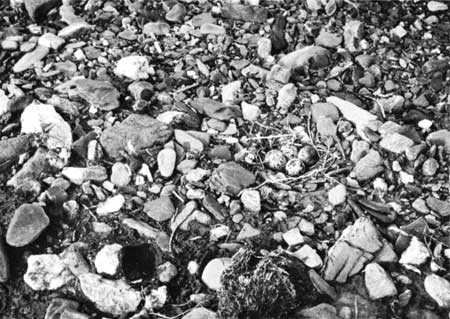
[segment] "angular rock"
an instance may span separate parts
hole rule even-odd
[[[209,182],[211,189],[223,193],[229,193],[233,195],[237,195],[240,191],[247,187],[251,185],[256,181],[256,177],[250,172],[234,162],[229,162],[220,165],[215,169],[210,178],[210,182]]]
[[[357,162],[353,170],[356,178],[360,181],[364,181],[369,179],[384,171],[383,159],[378,152],[374,150],[370,150],[366,155]]]
[[[157,267],[157,272],[159,281],[163,283],[168,283],[177,276],[178,272],[176,266],[169,262],[165,262]]]
[[[320,68],[328,66],[330,62],[329,57],[329,53],[327,49],[317,46],[306,46],[306,47],[299,49],[288,54],[281,58],[279,62],[279,65],[286,68],[291,70],[295,69],[309,65],[316,68]]]
[[[40,45],[46,47],[50,49],[57,50],[65,43],[64,39],[52,33],[46,33],[39,37],[38,41],[38,45]]]
[[[49,48],[42,46],[38,45],[32,52],[27,53],[19,59],[13,67],[13,72],[15,73],[19,73],[27,70],[33,67],[37,64],[49,54]],[[30,2],[34,1],[35,0],[30,0]]]
[[[42,291],[43,290],[55,290],[68,284],[75,280],[75,278],[68,268],[56,254],[42,254],[40,255],[32,255],[28,257],[27,262],[28,266],[24,278],[25,283],[34,290]]]
[[[96,255],[94,263],[97,273],[101,274],[105,274],[113,276],[117,274],[120,266],[120,254],[122,249],[122,245],[116,244],[109,245],[105,245]]]
[[[348,20],[344,26],[344,39],[346,48],[351,52],[356,52],[359,48],[358,42],[357,40],[362,38],[363,34],[363,26],[361,22],[357,20]]]
[[[23,204],[18,208],[16,210],[9,224],[6,236],[6,241],[10,246],[19,247],[25,246],[37,239],[42,232],[46,229],[50,222],[48,217],[43,209],[40,205],[34,203],[32,204]]]
[[[253,122],[257,120],[261,113],[261,111],[259,107],[255,105],[247,103],[244,100],[241,105],[243,119],[248,121]]]
[[[292,254],[294,256],[303,262],[307,267],[312,268],[321,268],[323,263],[321,258],[318,254],[315,249],[314,249],[310,246],[306,244]]]
[[[227,267],[231,265],[232,258],[223,257],[221,258],[215,258],[208,262],[204,269],[202,273],[201,278],[204,284],[210,289],[215,290],[219,290],[222,286],[220,279],[223,272]]]
[[[101,166],[92,166],[88,167],[67,167],[63,168],[61,174],[68,179],[73,183],[77,185],[80,185],[87,181],[97,182],[101,182],[105,181],[108,177],[107,172],[105,167]]]
[[[92,106],[99,108],[100,110],[109,111],[115,109],[119,107],[119,92],[110,82],[106,81],[86,79],[76,79],[73,83],[76,87],[76,94],[79,96]]]
[[[330,305],[330,304],[323,303],[318,305],[311,308],[304,309],[298,312],[299,317],[297,318],[302,319],[338,319],[339,317],[337,314],[336,308]]]
[[[143,56],[133,55],[131,56],[123,57],[118,61],[115,70],[114,68],[114,73],[118,76],[123,76],[128,78],[132,80],[139,80],[144,79],[144,80],[149,78],[149,74],[151,70],[147,58]]]
[[[338,185],[334,187],[328,191],[328,201],[334,206],[340,205],[346,201],[347,191],[345,185],[341,184],[338,184]]]
[[[446,217],[450,215],[450,202],[437,199],[437,198],[430,196],[426,199],[426,203],[429,208],[434,211],[438,213],[441,217]]]
[[[190,134],[186,131],[175,129],[174,132],[175,139],[185,150],[186,151],[194,154],[199,155],[203,152],[204,148],[205,147],[203,142],[191,134]]]
[[[450,282],[443,278],[435,274],[430,274],[425,278],[424,283],[425,290],[432,299],[437,303],[439,307],[449,309],[450,307]]]
[[[409,245],[407,249],[403,252],[401,257],[398,263],[408,266],[419,266],[426,262],[426,260],[430,257],[430,253],[427,247],[417,237],[413,236]]]
[[[395,154],[400,154],[404,152],[414,145],[414,141],[407,137],[398,133],[393,133],[391,134],[385,135],[381,141],[380,142],[380,146],[384,149],[390,152],[397,153]]]
[[[81,313],[76,314],[79,316],[71,316],[71,314],[79,308],[79,303],[75,301],[70,300],[61,298],[54,298],[51,302],[47,308],[44,319],[89,319],[89,316],[83,317]]]
[[[365,283],[370,299],[375,300],[381,299],[387,297],[391,297],[397,295],[397,290],[392,280],[383,268],[379,264],[375,263],[371,263],[365,266]]]
[[[282,114],[286,114],[293,103],[297,97],[297,90],[296,86],[292,83],[288,83],[281,87],[281,88],[278,93],[276,108],[279,109]]]
[[[223,18],[228,19],[241,20],[243,21],[260,23],[266,22],[268,14],[267,8],[256,6],[243,5],[234,3],[230,3],[223,6],[221,14]]]
[[[142,30],[145,35],[149,35],[153,34],[157,36],[160,35],[165,35],[169,34],[170,30],[170,26],[167,23],[159,21],[157,22],[149,22],[143,26],[143,30]]]
[[[141,301],[141,297],[140,292],[135,290],[122,280],[111,280],[105,279],[98,275],[90,273],[80,275],[79,279],[82,292],[90,301],[94,303],[99,310],[116,316],[120,316],[132,312],[136,311],[137,308]]]
[[[2,165],[13,165],[20,155],[24,153],[28,150],[31,145],[32,137],[31,135],[21,135],[4,140],[0,140],[0,149],[2,150],[0,153],[0,164],[3,167],[6,167]]]
[[[328,117],[332,119],[334,123],[335,121],[336,123],[339,118],[339,112],[335,105],[334,105],[330,103],[316,103],[312,105],[311,106],[311,113],[312,119],[315,123],[316,122],[322,117]]]
[[[121,194],[119,194],[112,197],[107,198],[104,202],[102,202],[98,205],[96,209],[96,213],[101,216],[104,216],[120,211],[123,206],[125,202],[125,197]]]
[[[260,230],[255,228],[249,224],[245,222],[241,230],[237,236],[235,240],[240,241],[256,237],[260,235],[261,233],[261,231]]]
[[[172,133],[171,127],[164,124],[147,115],[132,114],[123,121],[103,131],[100,137],[100,142],[103,147],[109,156],[113,158],[117,158],[121,156],[121,151],[129,151],[130,153],[154,146],[155,145],[163,145],[171,137]]]
[[[359,140],[354,140],[352,143],[352,151],[350,157],[351,161],[355,163],[359,161],[360,159],[366,155],[369,150],[370,146],[370,144],[365,141]]]
[[[165,17],[167,21],[174,22],[182,22],[184,17],[186,14],[186,10],[185,6],[181,3],[177,3],[166,13]]]
[[[204,114],[209,117],[219,120],[229,120],[233,118],[240,117],[241,113],[239,107],[235,106],[228,106],[220,102],[207,98],[196,98],[190,102],[191,106],[195,108],[199,113]]]
[[[133,229],[137,231],[141,235],[147,238],[155,241],[158,246],[161,250],[166,252],[170,250],[169,247],[169,237],[166,233],[155,228],[141,221],[130,218],[125,218],[122,223],[128,227]]]
[[[169,196],[161,196],[160,198],[146,202],[144,207],[144,211],[149,217],[158,222],[162,222],[168,220],[172,217],[175,212],[175,209]]]
[[[341,44],[343,39],[341,35],[335,33],[331,33],[323,29],[322,29],[319,35],[315,40],[316,45],[321,46],[327,48],[335,48],[337,47]]]
[[[432,143],[430,144],[442,145],[447,153],[450,153],[450,131],[446,130],[447,129],[443,129],[438,131],[430,133],[426,138],[427,142]]]

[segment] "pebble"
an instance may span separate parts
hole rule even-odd
[[[424,214],[428,214],[430,211],[426,204],[425,200],[421,199],[423,198],[418,198],[412,203],[412,207],[417,211],[420,213]]]
[[[364,181],[370,179],[383,171],[384,171],[383,159],[378,152],[374,150],[370,150],[368,153],[357,162],[353,170],[356,178],[360,181]]]
[[[261,231],[259,229],[255,228],[249,224],[245,222],[242,228],[236,238],[237,241],[240,241],[252,238],[257,237],[261,234]]]
[[[101,182],[105,181],[108,177],[107,172],[105,167],[101,166],[92,166],[88,167],[65,167],[60,173],[69,180],[72,184],[80,185],[88,181],[97,182]]]
[[[49,48],[39,45],[32,51],[27,53],[18,60],[15,64],[12,69],[14,73],[20,73],[29,69],[35,66],[36,65],[49,54]]]
[[[227,267],[231,265],[232,259],[227,257],[223,257],[219,258],[215,258],[209,261],[203,270],[201,277],[204,284],[210,289],[218,291],[222,286],[220,279],[223,272]]]
[[[331,33],[323,29],[322,29],[319,35],[315,40],[315,44],[326,48],[335,48],[339,46],[341,44],[343,39],[341,35],[335,33]]]
[[[53,254],[43,254],[39,255],[32,255],[27,258],[27,270],[24,276],[24,282],[34,290],[40,291],[47,290],[55,290],[71,283],[73,284],[75,278],[69,269],[57,255]]]
[[[172,22],[178,22],[178,23],[182,22],[184,17],[186,14],[186,10],[185,6],[181,3],[177,3],[166,13],[165,18],[166,20]]]
[[[39,236],[49,225],[50,221],[44,210],[40,205],[35,203],[31,204],[23,204],[15,210],[13,217],[9,223],[6,235],[6,241],[10,246],[17,247],[23,247],[35,241]]]
[[[94,262],[97,273],[101,274],[105,274],[113,276],[117,274],[120,266],[120,256],[122,249],[122,245],[118,244],[112,244],[108,245],[105,245],[97,254]]]
[[[430,274],[425,277],[424,284],[425,290],[432,299],[437,303],[439,307],[449,309],[450,307],[450,283],[445,279],[435,274]]]
[[[205,147],[202,141],[185,131],[177,129],[175,129],[174,132],[175,139],[186,151],[197,155],[202,153]]]
[[[115,109],[119,107],[119,92],[109,81],[95,80],[80,78],[70,82],[69,81],[70,85],[75,85],[74,94],[78,96],[92,106],[101,110],[109,111]]]
[[[302,48],[295,51],[289,53],[281,58],[278,64],[281,66],[291,70],[297,69],[303,67],[312,63],[313,66],[317,68],[324,67],[328,66],[330,62],[329,57],[329,51],[323,47],[317,46],[307,46]]]
[[[283,233],[282,237],[286,243],[290,246],[295,246],[304,243],[305,239],[304,238],[300,232],[299,228],[295,227]]]
[[[315,249],[314,249],[310,246],[306,244],[292,254],[294,256],[300,260],[308,267],[313,269],[322,267],[323,262],[321,258],[318,254]]]
[[[257,53],[259,57],[263,60],[265,60],[271,56],[272,47],[272,43],[270,39],[262,37],[258,39],[257,44]]]
[[[175,208],[169,196],[164,196],[160,197],[160,198],[146,202],[144,206],[144,211],[149,217],[158,222],[162,222],[168,220],[172,217],[175,212]]]
[[[176,153],[173,149],[169,148],[165,148],[158,153],[157,158],[158,169],[159,169],[161,175],[166,178],[171,177],[175,169],[176,163]]]
[[[328,200],[333,206],[337,206],[343,203],[345,203],[346,199],[347,193],[346,187],[342,184],[339,184],[334,187],[328,191]]]
[[[399,263],[408,266],[408,265],[415,266],[419,266],[426,262],[426,261],[430,256],[428,249],[418,238],[414,236],[411,241],[407,249],[402,253]]]
[[[442,145],[447,153],[450,152],[450,131],[446,130],[447,129],[443,129],[438,131],[430,133],[427,137],[426,139],[429,143],[438,145]]]
[[[256,190],[254,190],[246,189],[242,191],[241,196],[240,198],[242,203],[246,209],[252,212],[260,212],[261,210],[261,200],[260,193]]]
[[[438,1],[430,1],[427,3],[427,7],[430,12],[437,12],[446,11],[448,10],[448,6],[446,3]]]
[[[229,162],[220,165],[214,170],[210,178],[209,182],[211,189],[215,190],[219,192],[224,193],[235,195],[239,194],[239,192],[253,184],[256,180],[256,177],[249,171],[234,162]]]
[[[188,313],[181,318],[183,319],[218,319],[217,315],[213,312],[203,307],[197,307],[199,308],[195,308]]]
[[[384,149],[390,152],[397,153],[395,154],[400,154],[404,152],[414,145],[414,141],[409,138],[405,136],[398,133],[394,133],[384,136],[379,145]]]
[[[297,90],[296,86],[292,83],[288,83],[284,85],[283,85],[278,92],[277,102],[276,107],[280,112],[282,114],[286,114],[294,102],[297,97]]]
[[[137,231],[140,235],[144,237],[155,241],[158,246],[161,250],[166,252],[169,251],[169,236],[163,231],[161,231],[149,225],[144,222],[134,219],[130,218],[125,218],[122,223],[126,226]]]
[[[257,121],[258,117],[261,115],[261,111],[259,107],[255,105],[247,103],[248,102],[243,101],[241,105],[242,113],[244,119],[248,121],[253,122]]]
[[[439,168],[439,163],[436,159],[432,158],[426,159],[422,166],[422,174],[426,176],[434,176],[438,170]]]
[[[371,300],[376,300],[397,295],[397,290],[392,280],[383,268],[379,264],[375,263],[371,263],[365,266],[365,283],[368,294]]]
[[[226,31],[224,27],[215,24],[209,23],[205,23],[200,26],[200,33],[202,34],[221,35],[225,35],[226,33]]]
[[[143,26],[143,30],[142,30],[145,35],[151,35],[153,34],[157,36],[160,35],[162,36],[167,35],[170,33],[170,27],[167,23],[159,21],[157,22],[149,22]]]
[[[158,280],[163,283],[168,283],[170,282],[177,276],[178,272],[176,266],[171,263],[167,261],[157,267]]]
[[[112,197],[107,198],[106,201],[102,202],[97,206],[96,213],[100,216],[104,216],[120,211],[123,206],[125,202],[125,198],[123,195],[119,194]]]
[[[366,155],[369,150],[370,146],[370,144],[365,141],[359,140],[354,140],[352,143],[352,150],[350,156],[351,161],[355,163],[359,161],[360,159]]]
[[[58,50],[63,44],[64,46],[65,41],[64,39],[54,34],[50,33],[44,33],[38,40],[38,45],[40,45],[48,48],[49,49]]]
[[[121,58],[117,63],[116,67],[113,72],[118,76],[123,76],[132,80],[137,80],[148,79],[151,71],[147,58],[145,56],[141,56],[133,55],[134,56],[129,56]]]
[[[337,109],[333,104],[329,103],[316,103],[311,105],[311,112],[312,120],[317,123],[318,120],[323,117],[328,117],[332,119],[334,123],[335,122],[339,119],[339,113]]]
[[[440,200],[434,197],[430,196],[426,199],[426,203],[428,207],[432,210],[436,212],[441,216],[446,217],[450,215],[450,202],[442,200]]]
[[[118,187],[123,187],[127,186],[130,182],[131,180],[132,174],[131,170],[128,165],[120,162],[115,162],[111,169],[111,175],[110,179],[113,184]]]

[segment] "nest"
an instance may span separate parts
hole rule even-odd
[[[218,295],[219,300],[218,311],[221,318],[234,319],[245,319],[249,318],[267,319],[284,318],[295,309],[309,304],[313,301],[317,302],[317,292],[310,280],[307,269],[302,263],[279,250],[274,251],[263,256],[258,256],[253,250],[241,248],[234,256],[231,264],[224,272],[221,277],[222,287]]]

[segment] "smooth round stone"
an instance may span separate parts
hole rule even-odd
[[[202,273],[201,279],[208,288],[214,290],[219,290],[222,285],[220,281],[221,276],[223,272],[231,263],[232,258],[223,257],[221,258],[217,258],[213,259],[207,264]]]
[[[130,169],[128,165],[118,162],[112,166],[111,181],[112,183],[118,187],[123,187],[129,184],[130,183],[132,174]]]
[[[10,246],[19,247],[25,246],[37,239],[42,232],[49,224],[50,220],[41,206],[33,203],[34,204],[23,204],[15,211],[14,215],[9,224],[6,236],[6,241]]]
[[[160,151],[157,157],[158,168],[162,176],[167,178],[168,177],[172,176],[173,173],[175,168],[176,162],[176,153],[173,149],[167,148]]]

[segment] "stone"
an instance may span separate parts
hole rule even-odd
[[[40,205],[34,203],[32,204],[23,204],[15,210],[14,214],[8,226],[8,229],[6,235],[6,241],[10,246],[17,247],[22,247],[28,245],[38,238],[41,233],[46,229],[50,222],[48,217],[43,209]]]
[[[226,33],[226,31],[224,27],[215,24],[209,23],[205,23],[200,26],[200,32],[201,34],[218,35],[225,35]]]
[[[323,29],[322,29],[318,36],[315,40],[315,44],[326,48],[335,48],[339,46],[342,42],[343,38],[341,35],[334,33],[329,32]]]
[[[70,316],[71,313],[79,308],[79,304],[78,302],[62,298],[54,298],[51,302],[47,308],[44,319],[89,319],[89,316],[83,317],[81,313],[76,314],[79,316]]]
[[[341,283],[345,283],[348,278],[360,272],[366,263],[374,258],[374,255],[381,249],[383,245],[377,230],[371,220],[365,217],[361,217],[356,220],[354,224],[346,228],[336,243],[329,249],[324,269],[324,279],[328,281],[335,281]]]
[[[191,170],[185,175],[186,181],[188,181],[190,183],[196,183],[201,182],[207,177],[211,174],[211,171],[207,169],[199,168],[195,168]]]
[[[256,180],[256,177],[252,173],[241,166],[234,162],[228,162],[218,166],[213,172],[210,178],[209,182],[211,189],[217,191],[221,193],[225,193],[234,195],[238,195],[239,192],[253,184]]]
[[[257,212],[261,211],[261,199],[259,191],[255,190],[246,189],[242,191],[241,196],[241,201],[245,209],[246,209],[252,212]]]
[[[318,133],[323,137],[331,137],[336,136],[337,131],[337,127],[333,122],[331,118],[327,117],[322,117],[317,121],[317,125],[316,125]]]
[[[311,222],[303,218],[299,221],[298,228],[299,228],[301,233],[306,235],[309,236],[313,236],[315,232],[315,228],[314,223]]]
[[[36,65],[42,60],[49,54],[49,48],[42,46],[38,45],[33,51],[29,52],[24,55],[17,61],[13,67],[13,72],[16,73],[20,73],[34,67]],[[29,0],[29,2],[35,1],[33,0]]]
[[[397,290],[392,280],[383,268],[379,264],[375,263],[371,263],[366,265],[365,270],[365,283],[368,294],[371,300],[376,300],[397,295]]]
[[[226,105],[218,101],[207,98],[195,98],[190,103],[193,108],[197,110],[200,114],[204,114],[208,117],[223,121],[231,120],[230,119],[239,117],[242,115],[239,107],[232,105]]]
[[[58,256],[54,254],[43,254],[39,255],[32,255],[27,258],[27,270],[24,276],[25,283],[34,290],[40,291],[47,290],[55,290],[74,282],[75,278],[68,268]]]
[[[385,135],[380,142],[380,146],[384,149],[390,152],[398,154],[401,154],[414,145],[414,141],[407,137],[398,133],[393,133],[391,134]]]
[[[432,143],[430,144],[442,145],[447,153],[450,153],[450,131],[446,130],[447,129],[443,129],[438,131],[430,133],[426,138],[427,142]]]
[[[149,65],[148,60],[145,56],[132,55],[132,56],[123,57],[118,61],[115,70],[114,68],[114,73],[118,76],[122,76],[128,78],[132,80],[144,80],[149,78],[149,73],[151,73],[151,69]]]
[[[64,39],[52,33],[46,33],[39,37],[38,41],[38,45],[40,45],[49,48],[47,49],[58,50],[63,44],[64,46],[65,41]]]
[[[62,261],[76,277],[80,276],[81,274],[90,272],[90,267],[83,255],[87,247],[87,244],[78,242],[72,244],[63,251],[59,256]]]
[[[30,18],[35,21],[39,23],[46,19],[47,14],[48,12],[59,4],[59,1],[53,0],[24,0],[23,2]]]
[[[72,145],[72,131],[70,125],[58,114],[53,106],[48,104],[44,104],[32,103],[26,107],[21,116],[21,132],[25,134],[37,134],[46,133],[48,137],[46,145],[50,149],[57,149],[61,148],[70,149]]]
[[[255,228],[249,224],[245,222],[242,228],[236,238],[237,241],[240,241],[257,237],[261,234],[261,231],[260,230]]]
[[[239,93],[242,84],[241,81],[233,81],[223,86],[221,90],[222,103],[226,105],[233,105],[239,100],[237,100]]]
[[[175,212],[175,208],[169,196],[164,196],[160,197],[160,198],[146,202],[144,206],[144,211],[149,217],[158,222],[162,222],[168,220],[172,217]]]
[[[149,22],[144,25],[142,30],[145,35],[152,35],[152,34],[157,36],[160,35],[168,35],[170,32],[170,27],[167,23],[160,21],[156,22]]]
[[[261,110],[258,106],[251,104],[248,103],[244,101],[241,104],[242,114],[243,118],[248,121],[253,122],[257,121],[258,118],[261,114]]]
[[[420,241],[417,237],[413,236],[407,249],[402,253],[399,263],[406,266],[419,266],[426,262],[430,255],[429,251],[425,244]]]
[[[345,185],[341,184],[339,184],[334,187],[328,191],[328,201],[334,206],[341,205],[339,204],[345,203],[347,194],[347,191]]]
[[[169,237],[166,233],[155,228],[141,221],[130,218],[125,218],[122,223],[126,226],[135,230],[141,235],[147,238],[155,241],[158,246],[161,250],[166,252],[170,250],[169,245]]]
[[[297,90],[296,86],[292,83],[288,83],[284,85],[279,89],[278,94],[276,108],[280,110],[280,113],[285,114],[287,113],[289,109],[292,105],[297,97]]]
[[[101,274],[105,274],[113,276],[117,274],[120,266],[120,256],[122,249],[122,245],[118,244],[109,244],[111,245],[106,245],[96,254],[95,258],[94,263],[97,273]]]
[[[121,156],[121,151],[127,151],[131,153],[151,147],[155,145],[162,145],[168,141],[172,134],[172,128],[169,126],[147,115],[131,114],[124,121],[117,123],[111,127],[104,130],[100,137],[100,142],[108,155],[113,158],[117,158]]]
[[[329,52],[327,49],[317,46],[307,46],[287,54],[281,58],[278,64],[283,67],[291,70],[310,65],[314,68],[320,68],[328,66],[330,62],[329,57]]]
[[[358,161],[354,167],[353,172],[356,178],[360,181],[364,181],[370,179],[383,171],[384,171],[383,159],[378,152],[372,149],[363,157]]]
[[[311,105],[311,112],[312,120],[316,123],[322,117],[327,117],[332,118],[333,122],[337,122],[339,118],[339,112],[338,110],[333,104],[329,103],[315,103]]]
[[[211,12],[206,12],[195,15],[191,20],[191,22],[194,27],[199,27],[203,24],[208,23],[216,23],[216,20],[213,16],[212,18]]]
[[[378,101],[385,112],[389,113],[393,113],[400,112],[403,108],[405,102],[405,98],[403,96],[397,95],[393,95],[392,97],[379,99]]]
[[[105,181],[108,177],[107,172],[105,167],[101,166],[92,166],[88,167],[65,167],[60,173],[69,180],[72,184],[80,185],[88,181],[97,182],[99,183]]]
[[[426,203],[429,208],[434,211],[438,213],[441,217],[446,217],[450,215],[450,202],[437,199],[437,198],[430,196],[426,199]]]
[[[4,168],[3,164],[9,166],[14,164],[21,154],[27,152],[31,145],[32,139],[32,135],[18,135],[18,136],[2,140],[0,140],[0,149],[2,150],[0,153],[0,163]]]
[[[439,163],[436,159],[432,158],[429,158],[423,163],[422,168],[422,174],[426,176],[434,176],[439,169]]]
[[[123,187],[127,186],[130,182],[131,181],[132,173],[130,167],[126,164],[119,162],[115,162],[111,169],[111,174],[110,179],[112,183],[118,187]]]
[[[310,246],[306,244],[299,249],[293,253],[293,256],[297,258],[303,262],[306,266],[313,269],[322,267],[323,262],[321,258],[318,254],[315,249],[314,249]]]
[[[345,46],[351,53],[355,52],[359,50],[359,45],[355,44],[360,42],[358,40],[363,37],[364,30],[362,22],[357,20],[350,20],[350,19],[345,23],[343,32],[344,34],[344,38]]]
[[[94,303],[99,310],[115,316],[120,316],[137,310],[137,308],[141,301],[140,292],[131,288],[124,280],[113,280],[105,279],[98,275],[90,273],[80,275],[79,279],[81,291],[90,301]]]
[[[96,209],[96,213],[100,216],[104,216],[120,211],[123,206],[125,203],[125,197],[121,194],[119,194],[112,197],[107,198],[104,202],[99,203],[99,204]]]
[[[268,15],[268,9],[264,7],[260,6],[256,6],[244,5],[237,3],[226,3],[222,8],[221,14],[223,18],[227,19],[240,20],[248,22],[259,23],[263,23],[267,21]]]
[[[190,152],[198,155],[202,153],[205,147],[202,141],[190,134],[186,131],[175,129],[174,132],[175,140],[188,152]]]
[[[382,249],[378,252],[374,260],[373,261],[380,264],[392,264],[397,262],[398,261],[398,257],[395,252],[391,244],[390,244],[385,240],[383,238],[383,245]]]
[[[298,312],[299,317],[297,318],[306,319],[338,319],[340,318],[337,314],[336,308],[330,305],[331,304],[322,303],[318,305],[311,308],[307,308],[302,310]]]
[[[119,107],[119,92],[110,82],[106,81],[86,79],[81,78],[72,81],[76,88],[74,93],[77,95],[88,103],[92,106],[97,108],[101,110],[108,111],[113,110]]]
[[[181,318],[183,319],[218,319],[217,315],[213,312],[203,307],[198,307],[196,308],[195,308],[188,313]]]
[[[222,287],[221,280],[221,276],[223,272],[227,267],[231,265],[232,259],[227,257],[222,257],[220,258],[215,258],[209,261],[203,270],[201,277],[204,284],[210,289],[218,291]]]
[[[427,3],[427,7],[430,12],[437,12],[446,11],[448,10],[448,6],[446,3],[438,1],[430,1]]]
[[[177,276],[178,272],[176,266],[171,263],[167,261],[157,267],[157,272],[159,281],[163,283],[168,283],[170,282]]]
[[[179,22],[177,23],[183,22],[183,19],[186,14],[186,10],[185,6],[181,3],[177,3],[166,13],[165,18],[166,20],[170,22]]]
[[[422,214],[427,214],[430,212],[429,208],[428,208],[425,200],[421,198],[417,198],[412,204],[412,208],[413,208],[418,212]]]
[[[399,39],[401,39],[405,37],[408,33],[401,25],[398,25],[398,26],[390,30],[392,31],[390,31],[391,37],[393,37]]]
[[[435,274],[430,274],[425,277],[424,284],[425,290],[432,299],[437,303],[439,307],[449,309],[450,307],[450,282],[443,278]]]
[[[299,228],[295,227],[283,233],[282,236],[283,240],[290,246],[295,246],[304,243],[305,240],[303,236],[300,232]]]
[[[402,130],[402,126],[394,122],[390,121],[385,121],[378,129],[378,131],[382,137],[396,133],[398,133]]]
[[[352,143],[352,150],[350,156],[351,161],[355,163],[356,163],[367,154],[368,150],[369,152],[370,145],[368,142],[360,140],[354,140]]]
[[[272,43],[270,39],[269,38],[261,37],[262,38],[258,39],[257,46],[257,53],[259,57],[263,60],[265,60],[271,56],[272,47]]]
[[[0,89],[0,116],[4,115],[6,113],[10,110],[10,100],[4,91]]]
[[[173,173],[175,168],[176,162],[176,153],[173,149],[169,148],[165,148],[158,153],[157,158],[158,169],[159,169],[161,175],[166,178],[170,177]]]
[[[93,26],[84,21],[80,21],[74,22],[63,28],[58,32],[58,36],[64,39],[68,40],[90,31],[93,29]]]

